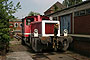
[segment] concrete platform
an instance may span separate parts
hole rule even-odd
[[[32,57],[27,53],[29,52],[10,52],[12,53],[8,53],[6,57],[6,60],[33,60]]]
[[[71,45],[70,44],[71,48],[69,49],[73,49],[72,50],[79,53],[90,57],[90,35],[86,35],[78,34],[68,34],[73,37],[73,41]]]

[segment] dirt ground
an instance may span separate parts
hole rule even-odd
[[[53,52],[53,50],[47,50],[42,52],[42,53],[36,53],[30,47],[21,45],[21,40],[18,41],[17,39],[14,39],[13,41],[10,42],[10,49],[9,49],[9,53],[7,53],[6,58],[7,56],[12,56],[10,55],[12,53],[16,54],[16,52],[19,54],[19,53],[22,53],[25,52],[25,54],[27,54],[28,53],[28,56],[30,56],[33,60],[90,60],[90,58],[85,56],[83,56],[79,54],[70,51],[66,51],[66,52],[59,52],[59,51],[58,52]],[[6,60],[6,59],[3,59],[3,60]],[[12,58],[11,60],[13,60]],[[20,52],[18,53],[18,52]],[[19,56],[17,55],[17,56]],[[26,56],[26,55],[25,55]],[[2,58],[2,57],[1,57]],[[26,60],[26,59],[25,60]]]

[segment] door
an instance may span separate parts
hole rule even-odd
[[[67,29],[69,34],[70,32],[71,34],[71,15],[70,14],[68,15],[61,16],[60,21],[61,25],[60,23],[61,27],[60,25],[61,29],[61,34],[63,34],[64,29]]]

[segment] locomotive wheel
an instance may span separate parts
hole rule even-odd
[[[31,45],[33,50],[35,50],[34,44],[35,46],[34,42],[34,38],[33,37],[31,43],[32,41],[32,45]]]
[[[25,38],[23,36],[22,39],[21,44],[24,45],[25,45],[25,40],[24,42]]]
[[[32,47],[32,38],[30,38],[30,47]]]
[[[39,38],[33,38],[32,41],[32,49],[36,52],[41,52],[42,51],[40,43]]]
[[[55,46],[54,49],[55,53],[57,50],[57,46]]]
[[[69,45],[69,41],[65,40],[64,40],[62,44],[63,46],[61,50],[64,51],[66,51],[68,49]]]

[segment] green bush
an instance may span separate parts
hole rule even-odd
[[[16,6],[14,6],[12,0],[11,2],[8,0],[0,0],[0,50],[7,49],[7,47],[9,43],[10,39],[9,32],[10,31],[9,26],[9,19],[14,18],[16,18],[11,14],[13,14],[18,10],[16,9],[21,9],[21,6],[19,1]]]

